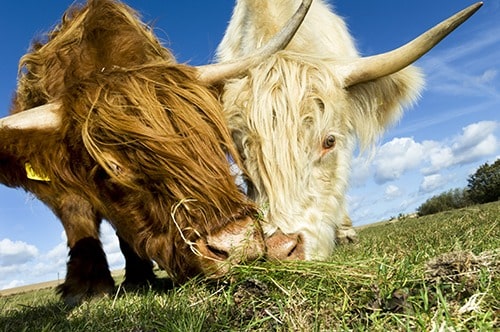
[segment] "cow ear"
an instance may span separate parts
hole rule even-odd
[[[386,129],[400,119],[404,109],[415,103],[418,98],[423,87],[423,76],[420,70],[412,65],[402,70],[393,74],[371,81],[365,83],[361,83],[347,88],[352,109],[347,117],[352,130],[358,138],[361,148],[366,148],[376,142]]]

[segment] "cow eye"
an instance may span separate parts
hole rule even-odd
[[[336,139],[334,135],[330,135],[326,136],[323,142],[323,148],[326,149],[330,149],[334,147],[336,143]]]

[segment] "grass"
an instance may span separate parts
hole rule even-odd
[[[0,331],[119,331],[142,332],[165,331],[492,331],[500,329],[500,223],[500,202],[413,219],[408,219],[361,229],[359,243],[339,247],[328,262],[257,263],[251,266],[236,266],[230,276],[216,283],[209,283],[201,279],[193,280],[179,288],[163,292],[150,290],[142,293],[120,292],[114,297],[94,300],[72,309],[64,307],[51,288],[23,294],[0,297]]]

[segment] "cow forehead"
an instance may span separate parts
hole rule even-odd
[[[282,52],[275,55],[263,64],[252,69],[246,78],[227,84],[224,97],[226,116],[232,129],[241,129],[255,133],[249,139],[256,137],[264,138],[270,135],[282,135],[273,139],[287,139],[292,145],[296,142],[308,142],[321,140],[322,136],[333,130],[337,135],[341,135],[348,130],[348,111],[349,107],[348,93],[343,89],[340,81],[336,82],[330,64],[323,59],[296,54],[292,52]]]

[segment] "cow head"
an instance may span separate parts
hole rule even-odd
[[[337,228],[347,219],[345,196],[352,154],[358,141],[363,149],[373,144],[386,128],[400,117],[403,108],[416,100],[423,83],[420,71],[410,65],[476,11],[482,4],[476,4],[452,17],[401,48],[388,53],[365,58],[359,57],[343,21],[330,10],[324,1],[316,1],[294,39],[287,49],[272,56],[265,62],[250,70],[249,76],[226,83],[223,100],[225,113],[248,174],[249,194],[258,204],[267,208],[265,231],[271,235],[277,228],[284,232],[303,235],[306,259],[324,259],[333,251]],[[279,25],[283,15],[294,1],[238,0],[230,23],[218,50],[219,59],[226,61],[257,47],[268,38]]]

